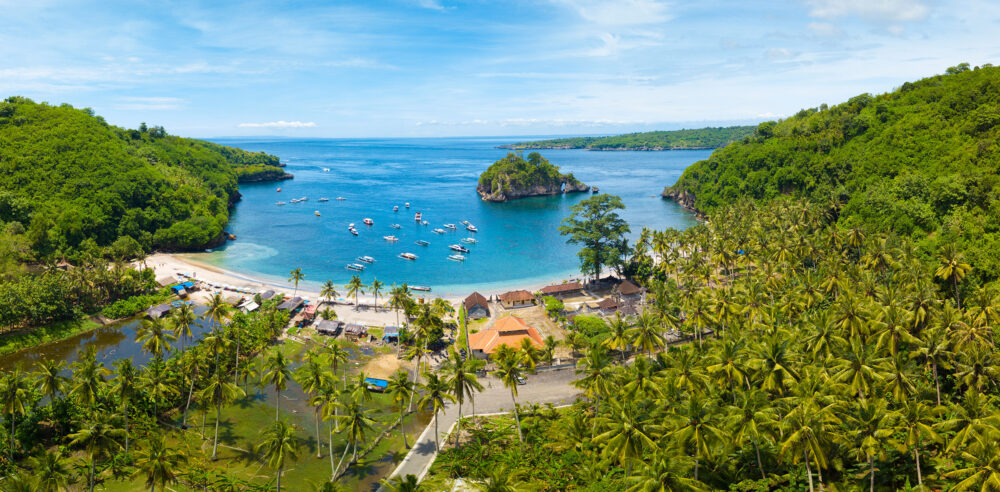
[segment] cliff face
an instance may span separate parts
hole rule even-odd
[[[661,197],[675,201],[686,209],[697,213],[701,213],[695,208],[695,195],[684,190],[676,190],[668,186],[664,190],[661,194]]]
[[[498,187],[497,192],[487,188],[482,184],[477,185],[477,191],[481,196],[483,201],[500,202],[504,202],[510,200],[534,196],[538,196],[557,195],[565,193],[586,192],[590,191],[590,187],[582,183],[578,182],[571,183],[566,181],[557,184],[548,186],[540,185],[522,188],[508,187],[505,191],[502,187]]]
[[[244,183],[278,181],[291,179],[295,176],[280,169],[267,170],[250,174],[246,174],[238,176],[238,183]]]

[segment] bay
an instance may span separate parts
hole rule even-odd
[[[375,278],[386,284],[430,285],[436,295],[462,295],[474,289],[492,291],[580,276],[575,245],[569,245],[557,229],[563,219],[571,214],[570,206],[592,195],[585,193],[521,199],[505,203],[484,203],[475,191],[479,173],[508,152],[495,146],[531,137],[508,138],[345,139],[217,138],[216,143],[277,155],[296,178],[284,182],[241,184],[242,200],[236,205],[227,229],[238,238],[213,252],[193,255],[193,259],[257,279],[285,283],[292,269],[301,268],[306,277],[304,285],[315,290],[328,278],[341,286],[357,273],[367,285]],[[643,152],[624,151],[604,152],[564,149],[539,151],[546,159],[602,192],[621,196],[627,208],[621,214],[631,225],[633,242],[643,228],[686,228],[696,221],[691,213],[659,196],[664,186],[673,184],[689,164],[709,157],[711,150]],[[344,266],[367,254],[377,260],[360,273],[346,270]],[[464,262],[449,261],[450,244],[463,244],[471,251]],[[440,235],[431,231],[450,222],[460,228]],[[477,226],[479,233],[468,233],[461,224],[464,219]],[[403,251],[418,255],[417,261],[398,258]],[[418,210],[430,225],[421,225],[413,219]],[[299,203],[275,204],[304,196],[309,200]],[[348,233],[351,222],[358,228],[358,237]],[[460,243],[464,237],[475,237],[477,244]],[[395,243],[382,239],[390,234],[399,238]],[[374,225],[364,226],[363,218],[372,218]],[[429,247],[415,244],[416,240],[430,241]]]

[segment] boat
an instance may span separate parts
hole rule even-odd
[[[465,228],[470,232],[478,232],[478,230],[475,226],[470,224]]]
[[[321,214],[317,209],[315,212],[314,210],[314,215],[317,216],[321,216]]]
[[[341,196],[339,196],[335,199],[339,201],[345,200],[347,199]]]
[[[320,202],[328,202],[329,200],[329,198],[323,197],[318,200]]]
[[[283,191],[282,190],[280,187],[275,191],[279,192]]]
[[[405,252],[399,254],[399,257],[405,259],[411,260],[415,260],[418,258],[417,255],[411,253]]]
[[[478,241],[474,238],[468,237],[467,238],[463,238],[461,241],[464,243],[471,244],[476,244],[477,242]]]
[[[465,260],[466,258],[465,256],[458,254],[448,255],[448,259],[454,261],[458,261],[460,262]]]
[[[454,224],[450,224],[450,223],[448,224],[444,224],[444,226],[445,228],[454,230],[457,229],[456,225]]]
[[[354,223],[350,223],[348,227],[350,228],[348,229],[353,229],[355,228],[355,224]]]
[[[322,171],[325,172],[330,172],[330,168],[322,168]]]
[[[293,203],[298,203],[300,200],[296,198],[294,198],[289,201],[289,203],[295,204]]]
[[[361,256],[356,258],[356,260],[365,263],[374,263],[375,261],[374,257],[368,256]]]
[[[363,221],[363,223],[370,226],[373,225],[373,220],[369,218],[364,218]]]
[[[352,228],[348,230],[355,236],[358,236],[358,231],[355,229]]]
[[[462,220],[460,223],[463,225],[468,225],[471,223],[467,220]]]
[[[347,264],[345,268],[352,271],[362,271],[365,269],[365,265],[358,263],[354,263],[350,264]]]
[[[415,244],[422,246],[428,246],[430,243],[428,241],[424,240],[419,240],[415,241]]]
[[[431,287],[422,285],[414,285],[409,287],[410,290],[415,291],[427,292],[431,291]]]
[[[425,225],[429,225],[429,222],[425,220],[421,221],[421,224],[427,226]]]
[[[389,236],[383,236],[383,239],[387,241],[393,242],[398,241],[398,238],[397,237],[392,235],[387,235]]]
[[[422,216],[421,212],[416,212],[414,219],[415,221],[419,222],[422,220]]]
[[[303,197],[299,199],[300,202],[305,201],[309,200],[308,199],[308,197]]]
[[[398,212],[399,208],[398,206],[394,206],[393,208],[393,212]]]
[[[396,229],[401,229],[402,227],[401,225],[397,224],[391,224],[390,227]]]
[[[444,234],[445,232],[444,230],[439,228],[436,228],[431,231],[438,234]]]
[[[457,244],[454,244],[449,246],[450,249],[456,251],[464,253],[468,253],[471,251],[466,248],[462,246]]]
[[[282,201],[278,201],[277,203],[276,201],[276,205],[280,206],[282,205],[286,205],[286,202]]]
[[[408,202],[405,203],[405,208],[408,208],[406,209],[410,208],[410,203]]]

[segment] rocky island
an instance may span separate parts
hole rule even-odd
[[[554,195],[566,193],[590,191],[590,187],[579,181],[570,173],[562,174],[557,166],[553,165],[538,153],[534,152],[527,156],[527,160],[519,154],[511,153],[494,163],[480,176],[477,191],[484,201],[503,202],[514,199],[535,196]]]

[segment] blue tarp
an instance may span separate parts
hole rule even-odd
[[[387,388],[388,382],[389,381],[381,379],[373,378],[366,378],[365,381],[368,390],[382,392]]]

